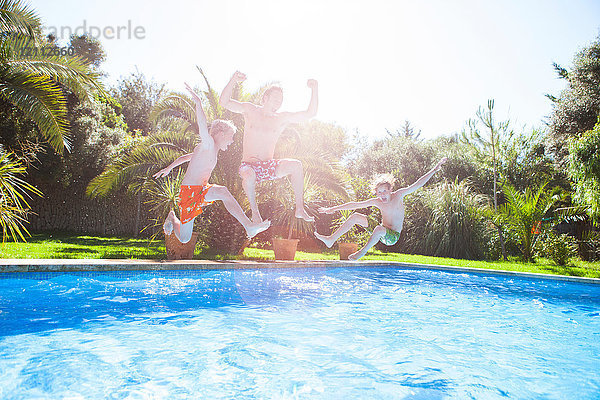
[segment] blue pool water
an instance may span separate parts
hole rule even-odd
[[[91,273],[0,274],[0,399],[151,399],[205,398],[444,399],[600,399],[600,285],[501,276],[412,269],[359,267],[349,268]]]

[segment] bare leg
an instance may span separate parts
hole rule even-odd
[[[175,213],[172,209],[168,215],[163,226],[163,228],[165,235],[169,235],[173,233],[181,243],[187,243],[191,239],[193,228],[194,223],[194,219],[186,223],[182,224],[180,220],[176,217]]]
[[[342,235],[351,230],[354,225],[360,225],[364,227],[368,227],[368,221],[366,216],[362,214],[358,213],[353,213],[338,229],[329,236],[319,234],[315,231],[314,235],[318,239],[322,241],[326,246],[330,248]]]
[[[163,230],[166,236],[172,234],[174,227],[174,221],[176,218],[175,214],[173,210],[171,210],[167,216],[163,225]]]
[[[361,258],[386,234],[386,228],[380,225],[375,228],[372,235],[366,245],[361,249],[356,252],[349,255],[348,258],[350,260],[357,260]]]
[[[207,190],[204,199],[207,201],[213,201],[218,200],[222,201],[225,207],[230,214],[238,220],[245,229],[248,237],[251,238],[257,234],[269,228],[270,224],[269,220],[262,221],[257,223],[252,222],[246,215],[239,204],[226,187],[222,186],[214,185]]]
[[[240,175],[242,179],[242,186],[247,196],[250,205],[252,216],[252,223],[260,223],[262,220],[256,201],[256,194],[255,190],[256,184],[256,175],[254,171],[251,167],[246,166],[240,169]]]
[[[289,175],[295,197],[296,209],[295,215],[297,218],[301,218],[308,222],[314,222],[315,218],[309,215],[304,208],[304,200],[303,196],[304,186],[304,177],[302,164],[299,160],[289,159],[283,159],[276,169],[275,172],[276,177],[280,178]]]

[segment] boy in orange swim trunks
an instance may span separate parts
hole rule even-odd
[[[233,141],[235,127],[230,121],[218,120],[213,121],[209,130],[206,117],[201,104],[201,99],[186,82],[186,87],[195,101],[199,136],[201,141],[194,149],[193,153],[181,156],[171,164],[153,175],[156,178],[163,177],[169,174],[172,169],[186,162],[190,163],[185,174],[181,185],[179,206],[181,219],[179,220],[172,209],[164,222],[163,229],[166,235],[174,233],[181,243],[187,243],[191,238],[193,229],[194,219],[202,213],[204,207],[218,200],[222,201],[228,212],[242,224],[249,238],[265,230],[270,226],[270,221],[266,220],[259,223],[254,223],[247,217],[238,203],[226,187],[207,183],[216,164],[219,150],[226,150]]]

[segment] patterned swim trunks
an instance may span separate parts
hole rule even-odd
[[[179,206],[180,214],[181,218],[180,219],[181,223],[187,223],[199,215],[203,212],[202,208],[214,202],[214,201],[205,202],[204,198],[209,188],[214,185],[208,184],[206,185],[181,185],[179,196],[180,197]]]
[[[247,166],[253,169],[256,175],[256,182],[257,184],[265,181],[277,179],[275,175],[275,171],[276,167],[280,164],[281,160],[272,159],[266,161],[248,162],[242,161],[240,165],[240,169]]]
[[[400,236],[400,232],[395,231],[388,228],[386,228],[386,234],[380,240],[380,242],[388,246],[391,246],[395,244],[399,240]]]

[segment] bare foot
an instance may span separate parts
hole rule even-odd
[[[260,214],[260,213],[257,212],[256,215],[253,211],[251,220],[253,224],[259,224],[263,222],[263,220]]]
[[[316,238],[320,240],[329,248],[331,248],[333,244],[334,243],[329,236],[327,236],[319,234],[315,231],[314,234]]]
[[[173,221],[175,217],[175,214],[173,210],[171,210],[168,215],[163,225],[163,230],[165,234],[166,235],[170,235],[173,231]]]
[[[315,218],[309,215],[304,209],[305,208],[297,208],[296,211],[295,216],[298,218],[304,219],[305,221],[310,222],[314,222],[315,220]]]
[[[355,261],[361,259],[363,255],[360,254],[360,250],[356,252],[351,254],[348,256],[348,260],[352,260]]]
[[[249,239],[255,236],[259,233],[264,231],[269,228],[271,224],[271,220],[266,220],[257,224],[253,224],[246,228],[246,232]]]

